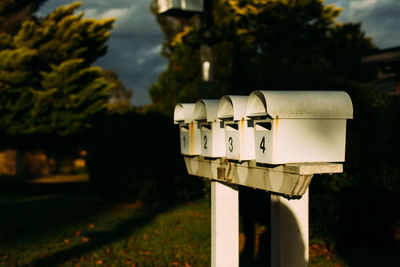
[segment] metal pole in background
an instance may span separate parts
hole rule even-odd
[[[211,29],[213,25],[213,0],[204,0],[204,11],[201,15],[200,20],[200,31],[202,40],[200,52],[201,62],[202,85],[201,83],[202,96],[206,98],[213,96],[213,90],[212,86],[213,76],[213,57],[211,41]]]

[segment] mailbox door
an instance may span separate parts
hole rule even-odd
[[[206,157],[212,157],[212,125],[209,123],[203,123],[205,124],[201,124],[201,154]]]
[[[242,129],[241,133],[242,137],[241,136],[242,141],[241,152],[241,159],[244,160],[255,160],[255,155],[254,134],[254,122],[252,121],[243,121],[242,119],[241,124]]]
[[[200,131],[200,130],[197,123],[193,123],[187,124],[181,124],[180,127],[180,140],[181,154],[188,155],[199,155],[201,152]]]
[[[256,162],[272,164],[273,142],[273,120],[266,120],[264,121],[255,121],[254,126],[254,144],[255,150]]]
[[[239,124],[234,122],[230,122],[225,124],[225,139],[226,153],[226,157],[229,159],[240,160],[240,137]]]
[[[213,139],[212,146],[212,157],[224,157],[226,156],[225,143],[225,134],[224,123],[222,122],[213,122],[212,125],[212,141]]]
[[[180,125],[180,140],[181,154],[189,155],[190,153],[190,125],[188,124],[184,124]]]

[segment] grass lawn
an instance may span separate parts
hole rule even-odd
[[[205,199],[169,207],[151,206],[145,206],[137,204],[127,204],[111,205],[96,195],[86,194],[61,194],[59,195],[24,196],[0,196],[0,266],[158,266],[210,266],[210,205]],[[327,250],[323,244],[311,244],[310,251],[310,266],[348,266],[341,258]],[[350,264],[350,266],[375,266],[377,265],[362,264]],[[375,262],[385,262],[381,259]]]
[[[95,195],[46,195],[44,196],[8,196],[0,197],[0,213],[2,217],[0,221],[0,266],[93,266],[97,265],[112,266],[210,266],[210,216],[209,207],[206,201],[202,200],[168,208],[152,207],[144,207],[134,204],[112,205],[108,204]]]

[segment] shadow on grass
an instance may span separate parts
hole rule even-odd
[[[67,233],[73,231],[71,228],[75,225],[83,224],[111,208],[107,202],[95,195],[83,195],[9,195],[0,197],[0,214],[3,214],[0,224],[0,247],[12,244],[17,245],[33,241],[53,234],[58,232]]]
[[[108,213],[117,207],[94,194],[76,194],[76,190],[66,190],[61,183],[54,185],[40,184],[35,186],[34,194],[14,194],[0,195],[0,213],[5,215],[0,222],[0,250],[12,247],[21,250],[29,249],[29,244],[40,244],[45,240],[51,240],[67,238],[74,234],[77,230],[86,228],[89,223],[95,222],[98,217]],[[70,259],[79,258],[92,250],[127,237],[137,228],[143,226],[152,221],[154,217],[160,213],[171,208],[164,206],[153,207],[145,206],[132,209],[132,214],[127,214],[126,219],[110,230],[104,231],[92,231],[82,232],[81,237],[89,237],[89,242],[62,248],[63,250],[52,254],[48,253],[42,256],[37,256],[29,263],[23,266],[56,266]],[[78,184],[72,184],[73,188],[81,190]],[[64,193],[62,194],[45,194],[50,193]]]
[[[74,246],[48,256],[38,258],[34,260],[26,266],[55,266],[68,260],[76,258],[79,258],[93,250],[103,246],[125,238],[133,233],[136,229],[149,223],[159,214],[169,209],[166,207],[158,207],[150,209],[147,207],[136,210],[135,214],[109,231],[91,232],[84,233],[83,235],[90,238],[90,242]]]
[[[2,182],[0,185],[0,194],[3,195],[22,195],[20,194],[29,195],[57,194],[75,194],[73,193],[81,194],[85,194],[94,192],[92,184],[89,182],[84,182],[68,183],[70,182],[62,183],[38,183],[16,182]]]

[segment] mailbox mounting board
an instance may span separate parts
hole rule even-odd
[[[298,197],[303,195],[306,191],[314,174],[322,174],[343,173],[343,165],[338,163],[311,163],[289,164],[268,167],[258,166],[255,161],[248,161],[240,163],[236,163],[228,162],[222,158],[212,160],[204,158],[200,156],[196,157],[190,157],[184,156],[185,163],[189,174],[219,181],[256,188],[292,197]]]

